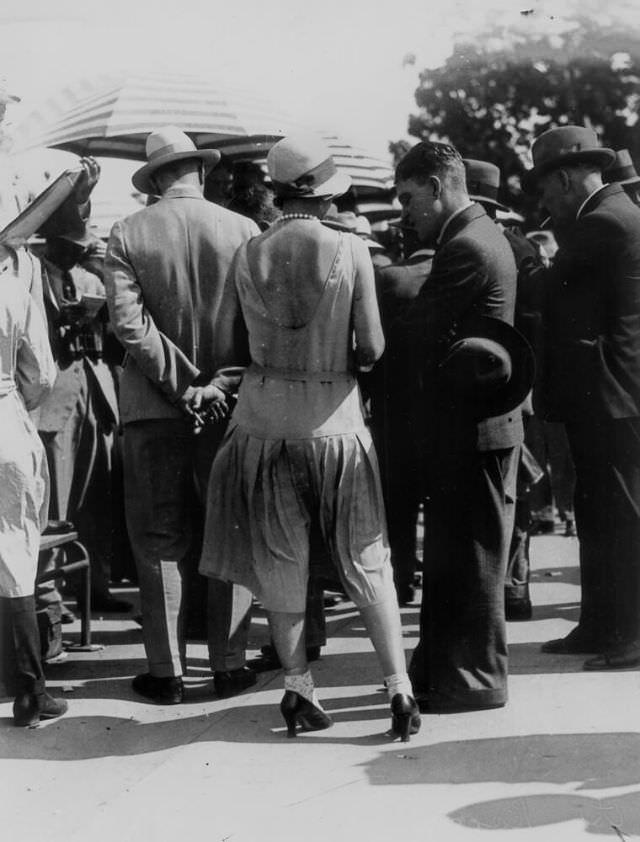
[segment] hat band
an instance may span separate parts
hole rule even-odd
[[[273,186],[281,198],[295,198],[308,196],[313,194],[316,188],[332,178],[338,172],[333,158],[330,156],[315,167],[306,172],[291,182],[282,182],[272,179]]]
[[[477,181],[467,181],[467,187],[469,195],[477,195],[497,202],[498,198],[498,187],[489,184],[485,182]]]
[[[183,154],[186,152],[193,152],[194,156],[198,155],[199,151],[194,145],[193,150],[188,150],[184,149],[180,150],[176,148],[175,144],[168,144],[153,151],[148,158],[148,163],[154,163],[154,160],[172,154]]]
[[[612,181],[617,182],[634,179],[638,179],[638,173],[633,165],[629,165],[627,166],[610,168],[604,171],[604,175],[610,182]]]

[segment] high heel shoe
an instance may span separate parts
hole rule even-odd
[[[417,704],[414,698],[406,694],[396,693],[391,700],[392,723],[391,734],[395,737],[399,736],[402,742],[408,742],[410,734],[416,734],[420,731],[421,720]]]
[[[286,690],[280,705],[280,710],[287,726],[287,736],[294,739],[297,735],[297,724],[302,731],[311,731],[327,729],[334,723],[331,717],[324,711],[314,705],[308,700],[294,691]]]

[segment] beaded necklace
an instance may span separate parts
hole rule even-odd
[[[281,215],[276,221],[278,223],[291,220],[297,219],[306,220],[319,221],[318,217],[310,214],[302,213],[289,213]]]

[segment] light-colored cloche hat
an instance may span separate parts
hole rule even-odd
[[[465,168],[467,188],[470,199],[477,202],[489,204],[502,211],[509,212],[509,208],[498,201],[498,196],[501,178],[500,169],[495,165],[489,162],[464,158],[463,163]]]
[[[559,167],[588,162],[598,165],[604,170],[615,161],[616,156],[613,150],[601,146],[594,130],[581,126],[565,126],[548,130],[539,136],[532,146],[533,168],[525,173],[522,179],[522,188],[528,192],[535,192],[538,178],[548,172]]]
[[[149,134],[146,141],[146,151],[147,163],[133,174],[132,179],[133,186],[142,193],[153,194],[157,192],[151,181],[151,175],[161,167],[178,160],[193,158],[202,160],[205,165],[205,169],[208,173],[221,158],[219,150],[210,149],[202,150],[197,148],[191,139],[183,132],[175,126],[166,126]]]
[[[304,198],[332,198],[345,194],[351,185],[351,176],[338,170],[328,148],[321,138],[311,134],[287,136],[273,145],[267,156],[267,167],[275,192],[281,199]]]

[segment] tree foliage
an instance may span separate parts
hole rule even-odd
[[[505,199],[513,206],[526,210],[527,202],[519,190],[519,177],[529,163],[530,146],[535,137],[548,128],[569,123],[593,126],[606,146],[629,149],[636,160],[640,160],[640,124],[637,119],[640,100],[640,37],[628,32],[604,31],[588,21],[579,21],[562,39],[541,37],[533,41],[509,38],[506,33],[494,33],[492,38],[480,38],[473,44],[460,44],[442,67],[422,71],[415,99],[421,111],[409,117],[409,133],[417,138],[446,140],[454,144],[464,156],[491,161],[501,167]]]

